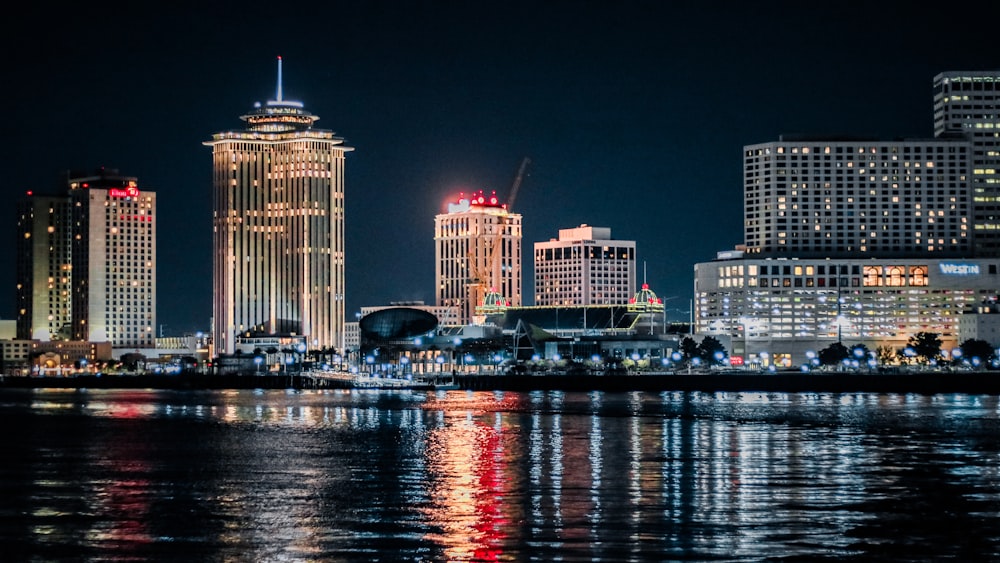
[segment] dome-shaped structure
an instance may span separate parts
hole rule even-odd
[[[475,308],[478,315],[485,315],[505,312],[509,306],[509,302],[495,288],[491,288],[484,296],[482,303]]]
[[[376,311],[361,318],[359,322],[359,327],[363,338],[371,340],[395,340],[411,338],[434,331],[438,325],[438,320],[435,315],[427,311],[406,307],[395,307]]]
[[[648,284],[643,283],[641,289],[629,300],[628,311],[647,312],[662,312],[664,308],[662,300],[649,288]]]

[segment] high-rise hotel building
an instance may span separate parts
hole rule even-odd
[[[522,264],[522,218],[520,214],[512,213],[498,199],[495,193],[487,195],[481,191],[470,196],[461,193],[457,202],[448,203],[447,212],[435,215],[435,277],[436,307],[457,307],[460,313],[460,324],[472,324],[483,317],[477,311],[488,294],[501,296],[507,306],[520,307],[522,302],[521,272]]]
[[[281,61],[279,57],[276,99],[257,105],[240,119],[247,123],[245,130],[216,133],[204,144],[213,148],[213,328],[214,354],[233,354],[237,339],[243,336],[290,335],[301,336],[310,348],[343,348],[345,282],[344,275],[344,170],[346,153],[353,150],[331,131],[312,127],[319,117],[305,110],[301,102],[282,99]]]
[[[117,171],[102,169],[93,174],[70,173],[65,195],[47,196],[26,195],[19,201],[17,286],[18,296],[17,335],[22,339],[110,342],[116,348],[155,348],[156,304],[156,193],[139,188],[137,177],[121,176]]]
[[[973,206],[972,222],[975,233],[975,254],[980,257],[1000,257],[1000,71],[953,71],[939,74],[934,79],[934,133],[936,137],[961,136],[971,141],[971,187]]]
[[[913,335],[923,331],[938,334],[946,351],[958,345],[958,319],[964,309],[1000,288],[999,259],[974,256],[973,248],[979,233],[975,228],[972,180],[975,156],[974,144],[962,136],[941,136],[932,140],[881,141],[858,139],[797,138],[743,147],[745,243],[733,251],[719,253],[717,260],[695,265],[695,332],[729,338],[733,356],[752,363],[794,365],[808,362],[808,355],[839,341],[846,345],[863,344],[873,351],[882,348],[902,350]]]
[[[535,306],[581,306],[613,304],[627,305],[635,292],[636,284],[636,241],[612,240],[610,228],[585,225],[574,228],[558,230],[558,239],[534,243]]]

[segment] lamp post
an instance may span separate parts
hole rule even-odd
[[[304,355],[306,350],[306,346],[304,342],[297,343],[296,349],[298,353],[298,371],[303,371],[304,361]]]

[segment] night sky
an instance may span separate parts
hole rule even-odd
[[[522,158],[533,160],[512,208],[523,215],[525,305],[533,304],[532,245],[582,223],[611,228],[613,238],[637,241],[638,272],[667,303],[671,320],[687,320],[694,265],[742,243],[742,147],[791,134],[870,136],[884,139],[933,136],[932,79],[939,71],[1000,69],[995,28],[998,9],[993,2],[962,3],[961,10],[917,8],[913,3],[840,2],[835,8],[800,2],[340,2],[310,3],[183,3],[107,8],[98,3],[20,5],[27,14],[9,20],[1,41],[7,54],[2,82],[4,195],[57,188],[68,170],[117,169],[158,194],[158,322],[167,336],[209,328],[211,309],[211,148],[201,145],[215,133],[244,127],[239,116],[276,95],[276,57],[283,57],[283,97],[320,116],[317,127],[335,131],[349,146],[346,177],[347,318],[362,307],[409,299],[434,304],[433,219],[460,191],[487,190],[506,198]],[[0,296],[0,318],[14,319],[15,206],[7,205],[6,234],[0,236]]]

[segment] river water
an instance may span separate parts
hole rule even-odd
[[[1000,561],[1000,403],[996,396],[958,395],[759,393],[611,393],[333,390],[299,391],[18,390],[0,390],[0,490],[0,559],[10,561],[812,561]]]

